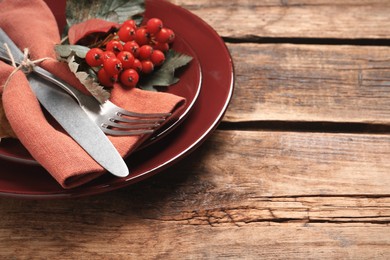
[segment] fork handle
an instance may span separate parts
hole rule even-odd
[[[77,102],[81,105],[82,99],[81,101],[82,98],[85,94],[58,78],[54,75],[46,70],[38,66],[35,66],[33,70],[36,74],[49,81],[53,83],[61,88],[69,94],[76,99]]]

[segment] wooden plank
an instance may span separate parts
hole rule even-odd
[[[314,38],[332,38],[355,39],[363,38],[380,39],[389,39],[390,17],[390,2],[385,0],[370,1],[366,0],[355,1],[349,0],[345,1],[303,0],[268,0],[264,1],[250,0],[232,0],[228,1],[220,0],[213,1],[205,0],[171,0],[171,2],[186,8],[206,21],[222,36],[236,38],[271,37]]]
[[[231,104],[225,117],[225,121],[234,122],[266,120],[340,122],[348,122],[390,124],[390,59],[390,49],[386,47],[362,46],[303,45],[283,44],[248,44],[227,44],[233,58],[235,69],[235,92]]]
[[[189,160],[183,170],[175,169],[174,171],[183,173],[187,171],[192,171],[198,173],[197,178],[204,178],[198,183],[214,187],[221,183],[224,191],[234,197],[243,192],[255,197],[266,196],[315,196],[352,195],[385,196],[389,195],[390,178],[390,164],[388,159],[390,155],[390,135],[383,135],[328,133],[248,131],[219,131],[200,151],[200,160]],[[210,196],[206,189],[204,193]]]
[[[109,259],[217,259],[348,259],[389,259],[389,249],[389,227],[368,226],[346,227],[342,225],[309,225],[285,224],[269,225],[249,224],[244,227],[216,227],[193,225],[185,225],[175,222],[151,221],[135,222],[127,217],[119,216],[114,213],[98,214],[107,220],[93,221],[89,226],[86,222],[80,223],[52,222],[45,225],[39,224],[34,227],[30,223],[23,228],[17,227],[2,233],[1,255],[6,258],[39,259],[88,259],[92,258]],[[48,230],[47,234],[41,230]],[[111,225],[115,220],[115,226]]]
[[[0,199],[0,255],[4,257],[17,256],[23,258],[38,257],[49,258],[64,254],[68,258],[103,257],[113,259],[128,257],[147,259],[208,258],[248,259],[271,258],[294,259],[298,258],[327,259],[388,259],[390,242],[390,196],[388,188],[390,184],[390,164],[388,160],[390,152],[390,135],[296,133],[292,132],[228,131],[217,131],[205,144],[179,164],[159,175],[130,187],[101,195],[73,200],[33,201],[4,198]]]

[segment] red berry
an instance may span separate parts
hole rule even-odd
[[[143,60],[142,62],[141,60],[142,67],[142,71],[144,74],[148,74],[152,72],[154,69],[154,64],[149,60]]]
[[[132,69],[125,69],[120,75],[120,82],[124,85],[128,87],[135,87],[137,84],[139,80],[139,75],[136,70]]]
[[[123,49],[124,51],[128,51],[132,53],[135,57],[138,57],[139,53],[139,46],[137,42],[133,41],[129,41],[124,44]]]
[[[112,87],[117,80],[118,79],[118,75],[109,75],[103,68],[99,70],[97,75],[98,77],[99,83],[104,86],[108,87]]]
[[[135,36],[135,32],[136,32],[135,28],[128,26],[122,26],[119,30],[117,34],[118,34],[119,39],[124,42],[128,42],[129,41],[134,40]]]
[[[160,66],[164,63],[165,59],[165,56],[163,52],[159,50],[154,50],[150,58],[150,59],[155,66]]]
[[[138,27],[137,26],[135,21],[133,20],[128,20],[124,21],[122,25],[121,26],[121,27],[125,27],[128,26],[134,28]]]
[[[161,20],[157,18],[153,18],[149,20],[148,21],[146,24],[146,28],[149,33],[154,34],[158,33],[163,27],[163,24]]]
[[[147,31],[146,28],[140,28],[136,30],[135,39],[136,42],[141,46],[149,43],[150,39],[150,35]]]
[[[134,62],[134,57],[132,53],[128,51],[121,51],[117,56],[117,58],[121,61],[123,69],[127,69],[131,68]]]
[[[174,34],[173,30],[169,29],[167,29],[169,37],[167,42],[170,43],[172,43],[173,42],[175,38],[175,34]]]
[[[162,28],[155,36],[156,41],[160,43],[167,43],[170,37],[170,33],[167,28]]]
[[[153,47],[155,50],[159,50],[163,52],[165,52],[169,50],[169,44],[167,43],[161,43],[157,42],[155,43],[154,43]]]
[[[151,56],[153,52],[153,48],[149,45],[144,45],[139,48],[139,59],[144,60],[149,59]]]
[[[115,53],[111,51],[104,51],[102,55],[102,60],[104,64],[104,61],[110,58],[112,58],[116,57]]]
[[[121,72],[122,68],[122,64],[120,60],[118,58],[114,57],[112,58],[110,58],[104,61],[103,66],[104,69],[107,73],[108,74],[112,76],[114,75],[118,75]]]
[[[96,67],[102,65],[103,61],[102,57],[103,55],[103,50],[102,50],[99,48],[91,48],[87,53],[85,57],[85,60],[89,66],[94,67]]]
[[[132,67],[132,68],[138,72],[139,74],[142,70],[142,65],[140,60],[138,59],[134,59],[134,61]]]
[[[115,53],[116,54],[117,54],[124,49],[123,48],[123,47],[120,41],[114,40],[109,41],[106,45],[106,51],[111,51]]]

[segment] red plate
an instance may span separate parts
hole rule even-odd
[[[118,178],[107,175],[83,186],[74,189],[64,190],[56,182],[43,168],[37,165],[23,164],[6,160],[0,160],[0,195],[27,198],[43,198],[47,199],[77,197],[101,193],[127,186],[155,174],[177,162],[196,148],[212,133],[222,118],[232,97],[233,89],[233,64],[229,53],[224,43],[217,33],[201,19],[184,9],[164,1],[155,1],[147,0],[145,17],[157,17],[163,20],[166,26],[173,29],[178,37],[185,40],[196,55],[202,69],[202,89],[188,117],[170,134],[166,136],[159,141],[125,159],[131,170],[131,176],[124,178]],[[7,146],[9,155],[20,152],[16,146],[14,152],[11,146]]]
[[[177,95],[186,98],[186,103],[182,113],[176,121],[155,132],[149,139],[137,149],[140,150],[145,148],[156,142],[164,137],[184,121],[194,106],[198,97],[199,97],[201,88],[201,81],[202,77],[200,63],[195,52],[187,42],[178,35],[173,43],[172,47],[175,51],[186,54],[194,58],[192,60],[183,70],[179,71],[177,76],[181,79],[178,83],[167,88],[162,91]],[[17,139],[3,139],[0,145],[0,158],[11,161],[33,165],[39,165],[23,146]]]

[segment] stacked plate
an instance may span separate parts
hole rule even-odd
[[[168,128],[158,133],[141,147],[137,152],[125,159],[132,173],[126,178],[116,178],[108,174],[90,183],[74,189],[64,190],[28,153],[18,141],[9,139],[2,140],[0,144],[0,195],[7,196],[31,198],[57,198],[76,197],[101,193],[120,188],[151,176],[172,165],[198,147],[214,130],[224,115],[233,93],[233,67],[230,55],[224,43],[218,34],[207,24],[195,15],[184,9],[164,1],[147,1],[145,17],[157,17],[164,21],[165,26],[175,30],[176,38],[173,48],[178,51],[188,54],[194,58],[189,66],[181,72],[179,83],[165,91],[182,96],[187,99],[186,108],[179,120]]]

